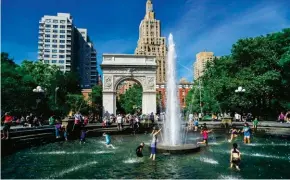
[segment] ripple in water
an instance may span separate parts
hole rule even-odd
[[[64,170],[58,173],[56,173],[52,175],[47,178],[44,179],[51,179],[60,177],[64,176],[64,175],[78,170],[86,167],[92,165],[99,163],[95,161],[91,161],[93,162],[89,162],[81,165],[78,165],[72,168]]]
[[[127,164],[131,164],[136,163],[143,162],[143,158],[129,158],[129,159],[122,161]]]
[[[34,153],[30,153],[28,154],[41,155],[62,155],[69,154],[67,155],[74,154],[104,154],[115,153],[112,151],[97,151],[93,152],[79,151],[68,152],[64,151],[54,151],[50,152],[44,152]]]
[[[205,158],[200,158],[200,161],[211,164],[219,164],[218,161],[214,160],[215,159]]]
[[[250,153],[243,153],[243,152],[240,154],[247,156],[262,157],[266,158],[270,158],[284,160],[288,160],[288,158],[286,157],[277,156],[273,155],[270,155],[258,153],[254,153],[248,154]],[[228,152],[224,151],[214,150],[210,149],[209,151],[216,153],[229,154]]]
[[[242,178],[232,176],[230,175],[221,175],[221,177],[220,175],[218,179],[228,179],[233,180],[240,179]]]

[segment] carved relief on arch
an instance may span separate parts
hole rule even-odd
[[[148,90],[155,90],[155,77],[146,77],[146,85]]]
[[[113,81],[112,76],[110,76],[106,75],[105,77],[104,75],[104,89],[112,89]]]

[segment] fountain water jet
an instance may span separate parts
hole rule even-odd
[[[181,127],[180,110],[179,105],[180,103],[178,97],[177,89],[176,70],[176,60],[175,45],[174,43],[172,34],[169,35],[168,44],[169,48],[167,56],[167,72],[166,77],[167,81],[166,90],[166,120],[164,126],[165,127],[164,132],[164,140],[163,144],[172,146],[181,144],[182,143],[181,132]]]
[[[170,34],[168,40],[168,51],[166,64],[167,70],[166,79],[167,77],[166,94],[166,118],[163,125],[163,134],[162,143],[157,145],[158,152],[175,153],[188,153],[197,151],[201,148],[194,144],[183,144],[182,135],[182,130],[181,123],[182,123],[180,114],[180,104],[177,91],[178,91],[178,86],[176,76],[177,78],[176,67],[176,59],[175,46],[172,34]]]

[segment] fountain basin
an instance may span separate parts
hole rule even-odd
[[[185,144],[173,146],[158,144],[157,145],[157,151],[158,153],[162,153],[179,154],[185,154],[198,152],[200,150],[200,146],[195,144]]]

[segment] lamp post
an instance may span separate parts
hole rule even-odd
[[[59,87],[56,87],[55,90],[55,104],[57,104],[57,92],[59,89]]]
[[[41,86],[37,86],[34,90],[33,88],[33,92],[36,93],[37,93],[38,97],[36,99],[36,110],[38,107],[38,105],[41,101],[41,94],[45,92],[44,88],[43,90]]]
[[[241,94],[242,94],[246,91],[243,87],[239,86],[238,89],[235,90],[236,93],[240,94],[240,102],[241,100]],[[242,108],[242,104],[241,107],[241,118],[242,120],[242,115],[243,111]]]

